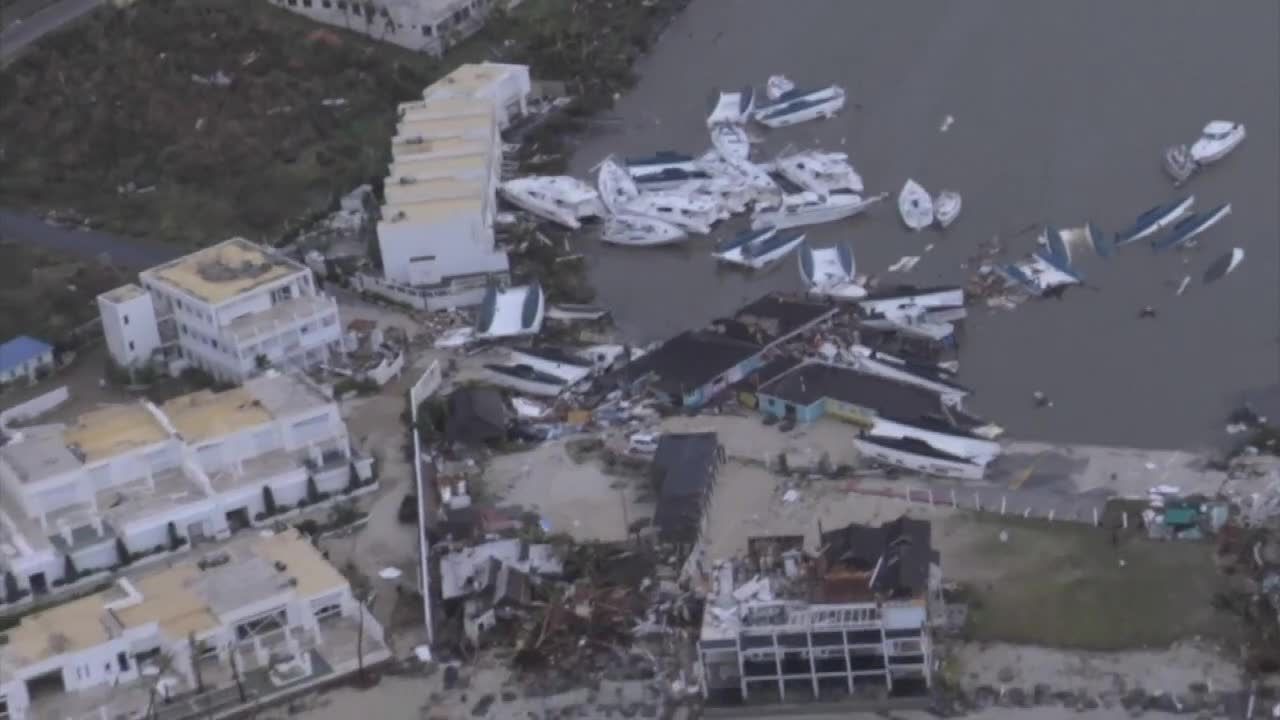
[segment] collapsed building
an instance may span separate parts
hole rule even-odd
[[[802,553],[799,538],[770,538],[753,540],[753,556],[748,563],[723,563],[715,569],[712,592],[707,600],[698,646],[703,670],[703,691],[707,701],[734,704],[750,701],[837,698],[872,688],[898,695],[921,692],[931,686],[932,644],[930,634],[931,608],[940,608],[941,569],[939,555],[932,547],[930,522],[904,517],[876,528],[854,524],[838,530],[820,533],[821,547],[813,556]]]

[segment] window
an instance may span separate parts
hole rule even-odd
[[[117,654],[117,660],[120,672],[125,672],[129,670],[129,663],[127,653],[122,651]]]
[[[123,322],[123,324],[127,326],[129,323],[129,317],[127,314],[122,316]]]
[[[320,606],[314,609],[314,615],[317,621],[322,621],[329,618],[337,617],[341,615],[341,608],[338,603],[334,602]]]
[[[312,7],[312,0],[302,0],[303,4],[304,7],[308,8]]]
[[[128,343],[128,347],[130,351],[134,351],[135,349],[135,342],[133,341],[129,341]]]
[[[330,0],[323,0],[322,3],[322,7],[326,9],[330,9],[332,6],[332,4]]]
[[[288,2],[289,6],[294,7],[297,5],[297,0],[288,0]]]
[[[337,5],[338,9],[345,12],[347,9],[347,3],[343,0],[338,0]]]
[[[264,635],[284,629],[286,625],[286,610],[281,608],[248,620],[236,626],[236,638],[241,641],[250,638]]]
[[[424,36],[430,37],[432,34],[432,26],[428,25],[423,25],[421,29]]]

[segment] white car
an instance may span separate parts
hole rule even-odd
[[[1246,133],[1245,126],[1241,123],[1219,120],[1208,123],[1203,130],[1201,136],[1192,146],[1190,150],[1191,156],[1196,163],[1203,165],[1217,161],[1229,153],[1245,139]]]
[[[629,438],[628,449],[630,453],[637,455],[648,455],[656,452],[660,435],[652,433],[636,433]]]

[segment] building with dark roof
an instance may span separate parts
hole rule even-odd
[[[507,435],[508,412],[501,394],[498,390],[488,387],[469,387],[456,390],[447,398],[446,437],[448,441],[466,444],[478,444],[503,440]]]
[[[855,524],[821,534],[821,542],[819,598],[822,602],[846,602],[870,599],[901,599],[925,596],[929,592],[934,567],[940,565],[939,554],[931,546],[931,525],[929,521],[910,518],[904,515],[893,521],[877,527]]]
[[[924,417],[936,417],[943,411],[940,395],[927,389],[862,372],[854,368],[815,361],[805,363],[761,386],[758,392],[761,412],[779,417],[790,417],[802,422],[809,422],[829,413],[868,427],[874,424],[876,418],[886,418],[908,423]]]
[[[764,346],[772,346],[790,339],[820,322],[833,316],[837,310],[833,305],[772,292],[741,308],[730,318],[717,320],[711,323],[726,336]]]
[[[699,537],[704,510],[712,495],[718,470],[725,456],[715,432],[699,433],[668,433],[661,436],[650,468],[650,478],[657,501],[653,520],[660,540],[686,546],[693,545]]]

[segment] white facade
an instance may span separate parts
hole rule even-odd
[[[509,263],[506,253],[495,246],[496,191],[501,178],[502,146],[499,128],[525,111],[529,91],[528,70],[524,66],[484,63],[462,66],[424,91],[424,100],[400,105],[397,134],[392,140],[392,160],[384,187],[384,203],[377,228],[384,279],[364,284],[368,290],[389,296],[409,298],[412,304],[437,308],[470,305],[480,302],[486,285],[509,279]]]
[[[378,0],[371,2],[341,0],[271,0],[272,4],[307,17],[315,21],[361,33],[375,39],[410,49],[437,55],[479,30],[494,6],[518,4],[518,0]]]
[[[274,536],[247,539],[189,563],[127,580],[122,578],[111,589],[24,617],[0,649],[0,694],[7,719],[141,717],[152,701],[150,690],[163,683],[166,694],[179,701],[203,684],[205,692],[226,687],[229,674],[269,665],[274,657],[290,656],[301,672],[313,673],[310,652],[324,653],[327,635],[334,627],[349,635],[356,623],[362,623],[365,636],[376,641],[364,661],[372,664],[388,657],[381,628],[353,596],[349,584],[304,537],[292,530]],[[351,661],[335,662],[329,657],[332,674],[354,670]],[[108,687],[111,693],[93,693]]]
[[[97,303],[102,321],[106,343],[112,358],[119,365],[126,368],[137,367],[148,363],[162,346],[154,307],[150,294],[137,285],[129,284],[98,296]]]
[[[0,571],[12,572],[20,588],[38,595],[75,578],[66,576],[68,556],[78,572],[117,568],[120,561],[117,539],[134,555],[168,550],[175,537],[184,545],[227,537],[235,530],[266,520],[266,487],[270,487],[277,513],[314,498],[308,492],[335,494],[347,488],[351,474],[351,455],[348,434],[337,407],[328,394],[299,375],[267,375],[250,380],[246,385],[220,393],[203,391],[171,400],[160,407],[147,402],[109,407],[88,413],[71,426],[49,426],[17,433],[0,452]]]
[[[311,269],[238,237],[140,273],[142,295],[126,286],[101,295],[98,300],[104,331],[113,359],[122,366],[134,366],[152,355],[147,346],[158,341],[167,359],[179,366],[194,366],[223,381],[239,383],[269,367],[302,368],[316,365],[341,350],[341,328],[336,301],[320,292]]]

